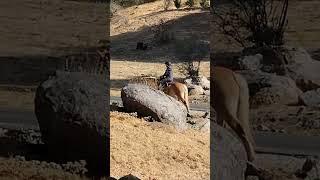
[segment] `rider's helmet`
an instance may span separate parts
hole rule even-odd
[[[171,63],[167,61],[168,62],[165,62],[166,67],[167,66],[170,66],[171,64]]]

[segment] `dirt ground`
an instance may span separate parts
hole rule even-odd
[[[11,90],[3,89],[0,88],[0,108],[3,109],[11,109],[28,110],[32,110],[33,112],[34,106],[34,102],[35,92],[25,91],[27,92],[15,91]]]
[[[92,46],[96,45],[98,40],[105,39],[106,37],[105,33],[108,31],[106,26],[107,22],[106,15],[106,6],[101,4],[82,2],[58,0],[47,1],[33,0],[34,1],[26,0],[21,1],[17,0],[11,1],[0,1],[0,10],[2,14],[0,18],[0,22],[5,25],[0,27],[0,32],[1,34],[0,41],[6,43],[0,43],[0,52],[1,56],[11,56],[48,55],[55,56],[67,53],[69,53],[71,47]]]
[[[116,177],[122,176],[130,173],[142,179],[152,179],[156,180],[165,179],[209,179],[210,169],[210,155],[209,150],[210,142],[208,133],[204,133],[190,129],[184,132],[177,132],[176,130],[169,126],[158,123],[150,123],[124,113],[111,112],[110,126],[111,130],[111,176]]]
[[[253,129],[257,131],[262,131],[279,133],[295,135],[315,136],[319,136],[320,132],[320,122],[319,124],[320,116],[320,112],[319,108],[313,108],[301,106],[294,106],[276,105],[271,106],[265,106],[255,109],[251,109],[250,114],[250,120],[253,125]]]

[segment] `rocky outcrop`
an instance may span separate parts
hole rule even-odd
[[[239,71],[246,79],[248,83],[248,86],[250,90],[250,103],[251,107],[263,105],[278,104],[299,104],[299,96],[303,92],[298,88],[293,80],[289,78],[284,76],[280,76],[273,74],[267,73],[260,71],[252,71],[246,70],[248,71]]]
[[[319,71],[320,67],[320,62],[312,59],[306,50],[302,48],[287,48],[285,52],[284,53],[286,58],[288,62],[287,68],[288,70],[288,75],[295,81],[297,85],[302,91],[306,91],[315,89],[320,88],[320,75]]]

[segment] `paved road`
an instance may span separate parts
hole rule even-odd
[[[210,111],[210,107],[209,103],[203,104],[205,103],[201,103],[199,104],[190,104],[190,110],[197,111],[205,111],[209,112]],[[110,97],[110,104],[114,102],[120,104],[118,105],[122,106],[122,102],[121,97]]]
[[[15,109],[0,109],[0,127],[19,129],[20,128],[26,128],[39,129],[38,126],[37,120],[35,115],[34,112],[30,111],[18,111]],[[198,104],[198,105],[192,103],[190,109],[196,111],[209,111],[209,105]],[[121,105],[122,105],[121,101],[122,102],[120,97],[110,97],[110,102],[118,102],[120,106]]]
[[[315,137],[297,136],[280,134],[260,132],[256,132],[254,134],[257,146],[257,151],[261,153],[272,153],[292,155],[311,155],[320,156],[320,137]],[[0,110],[0,127],[12,128],[16,129],[22,128],[26,128],[39,129],[37,122],[36,117],[33,112],[29,111],[22,111],[18,112],[17,110],[10,110]],[[201,107],[194,105],[194,108],[197,108],[201,109]],[[110,101],[117,101],[117,98],[115,98]]]

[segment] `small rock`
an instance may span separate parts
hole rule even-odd
[[[203,95],[204,94],[204,90],[201,86],[197,85],[196,85],[193,87],[194,88],[190,90],[189,93],[190,96],[197,95]]]
[[[138,116],[137,112],[132,112],[130,113],[129,114],[129,115],[134,117],[138,117]]]
[[[38,160],[32,160],[32,164],[36,165],[40,165],[42,163]]]
[[[19,155],[15,156],[15,159],[19,161],[25,161],[25,157],[21,156],[17,156]]]
[[[189,79],[185,79],[184,81],[185,85],[186,83],[188,88],[189,88],[189,86],[193,85],[192,80],[191,78],[187,78]]]
[[[204,93],[204,95],[209,96],[210,96],[210,90],[205,90]]]
[[[210,117],[210,112],[205,112],[205,114],[201,117],[204,118]]]
[[[270,131],[270,130],[267,126],[263,125],[258,125],[257,130],[262,131]]]
[[[146,116],[148,117],[143,117],[144,120],[148,122],[153,122],[155,120],[150,116]]]
[[[279,133],[286,133],[286,130],[285,129],[281,129],[280,128]]]
[[[320,88],[319,88],[315,90],[311,90],[304,93],[299,96],[299,98],[304,105],[312,107],[320,107]]]
[[[119,179],[120,180],[140,180],[138,177],[134,176],[131,174],[124,176]]]
[[[115,102],[113,102],[110,106],[110,111],[119,111],[120,108],[119,103]]]
[[[0,137],[4,137],[8,131],[7,129],[1,128],[0,129]]]
[[[106,180],[118,180],[116,178],[112,177],[107,177]]]
[[[320,119],[311,119],[307,118],[302,121],[302,125],[301,126],[305,128],[314,129],[320,129]]]
[[[239,59],[239,61],[240,69],[247,70],[251,70],[255,71],[260,69],[262,58],[263,60],[263,56],[261,54],[258,54],[254,55],[244,56],[243,58]]]
[[[200,77],[200,84],[204,90],[209,90],[210,88],[210,82],[205,76],[201,76],[203,77]]]

